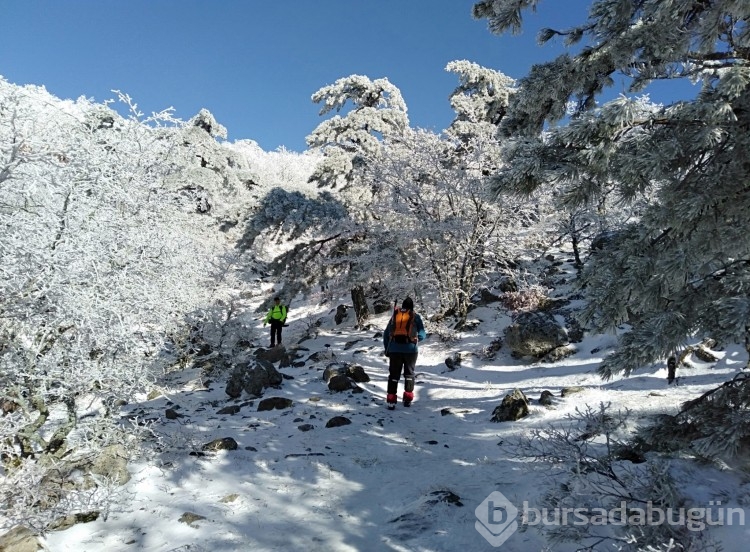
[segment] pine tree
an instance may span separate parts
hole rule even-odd
[[[724,342],[750,342],[750,299],[747,292],[750,274],[750,167],[745,153],[750,145],[750,3],[729,1],[600,0],[592,3],[586,23],[564,31],[542,30],[540,42],[559,35],[572,44],[585,41],[577,55],[566,54],[534,68],[520,83],[500,131],[514,137],[508,163],[495,177],[495,190],[527,193],[541,187],[560,186],[570,207],[595,204],[604,194],[613,193],[626,207],[647,198],[642,215],[622,228],[606,248],[595,255],[582,274],[591,303],[584,316],[594,330],[612,329],[628,321],[633,328],[623,336],[618,350],[603,361],[599,371],[605,379],[659,360],[681,348],[690,337],[707,335]],[[640,98],[624,95],[599,107],[595,101],[618,74],[630,80],[630,93],[642,92],[652,81],[678,79],[701,81],[697,96],[658,107]],[[519,30],[522,10],[537,5],[536,1],[489,0],[475,4],[474,17],[489,19],[491,31]],[[569,114],[569,123],[551,129],[545,138],[541,133],[546,123],[558,123]]]

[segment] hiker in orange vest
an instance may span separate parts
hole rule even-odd
[[[414,399],[414,386],[415,370],[418,354],[418,343],[427,337],[421,316],[414,311],[414,301],[408,296],[403,302],[400,309],[395,308],[392,316],[383,334],[383,341],[386,355],[389,359],[389,377],[387,385],[387,407],[391,410],[395,409],[397,398],[398,386],[402,373],[405,380],[403,398],[403,405],[408,408]]]

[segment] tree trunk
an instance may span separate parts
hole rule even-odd
[[[370,315],[366,300],[364,289],[362,286],[356,286],[351,289],[351,296],[357,322],[357,327],[361,328]]]

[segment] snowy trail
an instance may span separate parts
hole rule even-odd
[[[740,363],[740,353],[731,349],[716,366],[682,371],[681,386],[667,388],[662,369],[644,370],[631,378],[603,382],[595,372],[597,357],[588,352],[608,345],[607,338],[592,336],[579,345],[579,354],[550,366],[512,358],[503,350],[492,361],[469,355],[459,368],[450,372],[443,362],[449,349],[429,339],[421,349],[414,406],[388,411],[384,405],[387,366],[374,333],[341,329],[304,343],[307,356],[317,351],[337,351],[335,360],[361,364],[372,379],[360,385],[362,392],[330,393],[321,376],[326,362],[279,370],[294,379],[285,379],[280,389],[268,389],[263,397],[287,397],[294,401],[290,409],[257,412],[258,399],[228,399],[221,380],[206,390],[195,390],[198,371],[173,373],[169,396],[131,406],[159,416],[170,404],[187,417],[163,422],[159,429],[172,440],[172,446],[154,459],[132,466],[133,477],[107,518],[75,526],[67,531],[48,534],[46,544],[52,551],[166,551],[302,550],[336,552],[379,550],[406,551],[496,550],[475,530],[475,508],[496,489],[517,505],[537,498],[545,469],[514,459],[504,443],[528,429],[560,421],[578,407],[610,401],[615,409],[632,408],[637,417],[665,411],[730,377]],[[532,402],[530,415],[517,423],[490,423],[493,409],[515,386],[523,390]],[[519,531],[501,547],[504,552],[543,550],[545,542],[535,530]],[[238,443],[238,450],[192,457],[188,453],[213,439],[232,436]],[[552,409],[537,405],[538,394],[547,388],[555,397]],[[350,425],[328,428],[325,423],[335,415],[350,418]],[[585,391],[560,399],[561,388],[581,385]],[[236,415],[219,415],[215,412],[231,404],[243,405]],[[187,511],[205,517],[189,524],[178,521]],[[475,349],[496,332],[485,332],[487,337],[469,336]],[[359,339],[365,347],[344,349],[344,343]],[[301,431],[305,423],[315,429]]]

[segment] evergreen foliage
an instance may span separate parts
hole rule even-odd
[[[506,114],[510,96],[514,91],[515,81],[499,72],[465,60],[451,61],[446,67],[447,71],[455,73],[459,78],[459,84],[450,96],[451,106],[456,113],[456,117],[446,132],[465,142],[477,135],[488,131],[492,132]]]
[[[322,122],[306,139],[310,148],[323,150],[324,158],[310,179],[322,187],[352,184],[355,169],[364,161],[363,156],[377,154],[380,139],[400,135],[409,128],[406,105],[399,90],[386,79],[371,80],[365,76],[351,75],[319,90],[312,96],[312,101],[322,105],[319,115],[325,115],[333,111],[340,112],[348,107],[350,111],[344,116],[336,115]]]
[[[512,138],[506,165],[495,174],[495,191],[528,193],[543,187],[562,189],[564,203],[573,208],[595,205],[608,194],[625,207],[641,206],[640,216],[624,225],[608,246],[596,254],[583,270],[582,281],[591,302],[583,317],[592,330],[614,329],[627,322],[632,325],[615,353],[604,360],[599,371],[606,378],[629,373],[679,350],[691,337],[708,335],[718,340],[749,343],[750,303],[747,292],[750,281],[750,166],[744,155],[750,145],[750,3],[725,1],[712,2],[647,0],[643,1],[599,0],[592,4],[586,23],[563,31],[544,30],[539,37],[543,41],[560,34],[571,43],[584,42],[578,55],[566,55],[535,67],[520,83],[499,130]],[[641,92],[653,80],[689,78],[701,85],[697,96],[665,106],[655,106],[638,97],[622,96],[599,107],[595,99],[612,83],[617,72],[630,80],[630,92]],[[475,4],[474,16],[487,18],[493,32],[520,29],[522,9],[535,8],[538,1],[489,0]],[[570,122],[541,134],[544,124],[559,121],[570,114]]]

